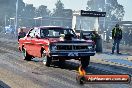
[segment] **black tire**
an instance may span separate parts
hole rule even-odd
[[[32,57],[32,56],[28,54],[25,48],[22,48],[23,60],[31,61]]]
[[[50,67],[50,66],[52,62],[52,57],[45,56],[43,60],[43,64],[48,67]]]
[[[43,64],[48,67],[50,67],[50,66],[52,62],[52,57],[46,56],[45,51],[43,51]]]
[[[88,57],[82,57],[81,60],[81,64],[83,69],[85,69],[89,64],[90,60],[90,56]]]

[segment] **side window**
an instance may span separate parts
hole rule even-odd
[[[32,38],[36,37],[35,36],[35,30],[33,29],[29,32],[29,36]]]
[[[53,36],[54,30],[49,30],[49,35],[47,36]]]
[[[40,36],[40,30],[38,28],[34,29],[35,31],[35,36],[41,37]]]
[[[49,31],[46,29],[40,29],[40,34],[41,32],[40,37],[43,38],[49,35]]]
[[[40,29],[40,37],[42,38],[46,37],[45,36],[42,29]]]
[[[64,30],[64,34],[68,34],[66,30]]]

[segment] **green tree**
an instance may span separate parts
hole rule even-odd
[[[87,7],[86,8],[87,10],[100,11],[106,11],[107,14],[106,15],[107,19],[111,21],[112,20],[121,21],[123,19],[125,11],[124,10],[123,6],[118,3],[117,0],[106,0],[106,3],[105,0],[88,0],[87,3]]]
[[[50,11],[51,10],[47,9],[47,6],[41,5],[41,7],[40,5],[38,9],[36,9],[36,17],[39,17],[50,16]]]
[[[0,24],[2,26],[6,26],[4,25],[5,21],[6,21],[6,24],[9,25],[10,24],[9,20],[11,19],[9,18],[15,17],[16,11],[16,2],[17,0],[0,0],[0,21],[1,19]],[[19,16],[23,13],[21,12],[24,6],[25,6],[25,2],[24,4],[23,0],[18,0],[19,6],[18,11],[18,16]],[[5,19],[6,16],[6,20]]]
[[[0,24],[2,26],[4,26],[5,20],[5,16],[7,20],[6,20],[7,22],[5,23],[9,24],[9,20],[7,19],[11,18],[9,17],[12,16],[15,11],[14,6],[15,8],[15,1],[17,0],[0,0],[0,21],[1,19]]]
[[[105,29],[110,28],[110,29],[112,28],[108,26],[112,26],[108,24],[110,24],[114,21],[118,21],[117,22],[122,20],[124,16],[125,10],[124,12],[124,7],[117,2],[117,0],[106,0],[106,3],[105,0],[88,0],[87,3],[87,7],[86,8],[87,10],[98,11],[105,11],[106,13],[106,22],[107,28]],[[115,24],[114,22],[113,24]]]
[[[58,0],[56,4],[55,3],[56,8],[54,9],[53,10],[53,15],[51,16],[62,17],[63,17],[64,5],[61,1],[62,0]]]
[[[42,19],[36,20],[36,25],[39,25],[37,26],[42,25],[46,25],[44,26],[50,25],[50,22],[48,21],[51,21],[46,19],[49,18],[50,14],[51,11],[48,9],[47,10],[47,6],[41,5],[42,6],[38,6],[40,7],[36,9],[35,13],[35,17],[42,17]],[[40,23],[40,21],[41,21],[41,22]]]
[[[72,19],[72,10],[70,9],[66,9],[65,10],[64,5],[61,1],[62,0],[57,0],[56,4],[55,5],[56,8],[53,9],[52,17],[57,17],[53,19],[51,23],[53,24],[51,25],[62,26],[67,27],[71,27],[72,22],[71,17]],[[69,20],[69,18],[70,18],[70,19]]]
[[[34,20],[33,19],[35,16],[35,7],[33,7],[33,4],[26,4],[25,7],[24,7],[22,12],[23,12],[21,15],[20,19],[21,18],[20,20],[22,21],[18,24],[21,24],[21,26],[33,26],[34,24]]]

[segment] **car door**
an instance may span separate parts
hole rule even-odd
[[[33,29],[31,29],[28,34],[26,40],[25,38],[25,42],[24,46],[26,49],[27,53],[34,56],[33,49],[34,46],[33,43],[32,39],[35,37],[35,30]]]
[[[32,49],[35,57],[41,57],[41,53],[42,39],[40,37],[40,29],[39,28],[35,28],[34,30],[35,34],[35,36],[36,37],[32,38],[33,48],[34,49]]]

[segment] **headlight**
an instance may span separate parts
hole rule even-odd
[[[92,46],[88,46],[88,48],[91,52],[93,49],[93,47]]]

